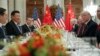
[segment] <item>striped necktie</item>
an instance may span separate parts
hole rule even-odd
[[[84,24],[80,25],[80,26],[78,30],[77,35],[78,37],[82,37],[84,34],[86,25]]]
[[[18,29],[20,32],[21,34],[22,32],[22,27],[18,25],[17,24]]]

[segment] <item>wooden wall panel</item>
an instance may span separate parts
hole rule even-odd
[[[73,9],[75,13],[76,17],[78,17],[80,13],[83,9],[83,3],[82,2],[84,1],[80,0],[71,0],[71,1],[73,8]],[[70,0],[65,0],[65,4],[64,2],[65,6],[65,13],[67,13],[67,8],[68,10],[67,6],[68,8],[68,2],[69,4]]]
[[[44,0],[33,0],[35,1],[31,0],[27,0],[26,5],[26,13],[27,17],[32,17],[33,10],[34,6],[36,6],[38,10],[40,20],[41,19],[43,18],[44,4]],[[35,4],[35,2],[36,2],[36,3]]]

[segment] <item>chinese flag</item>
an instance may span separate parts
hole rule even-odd
[[[47,4],[46,8],[43,20],[43,25],[48,24],[52,24],[52,19],[50,10]]]
[[[70,20],[75,18],[75,15],[73,10],[72,5],[70,2],[68,5],[68,9],[65,22],[66,30],[71,31],[72,30],[72,26],[70,22]]]

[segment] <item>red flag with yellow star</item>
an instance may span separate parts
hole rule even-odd
[[[68,5],[68,9],[65,22],[66,28],[66,30],[71,31],[72,30],[72,26],[70,21],[71,19],[75,19],[75,14],[73,10],[72,5],[70,2]]]
[[[51,25],[49,24],[52,24],[52,19],[50,10],[47,4],[46,8],[43,20],[43,25],[47,24]]]

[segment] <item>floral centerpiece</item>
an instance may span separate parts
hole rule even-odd
[[[34,33],[32,35],[30,39],[25,43],[21,44],[17,42],[14,42],[15,49],[12,44],[11,46],[10,44],[10,47],[9,48],[6,56],[14,56],[12,55],[17,56],[26,56],[24,55],[29,56],[69,56],[66,52],[65,48],[64,50],[62,43],[61,45],[61,36],[62,38],[61,30],[54,27],[50,25],[45,25],[40,28],[36,29]]]

